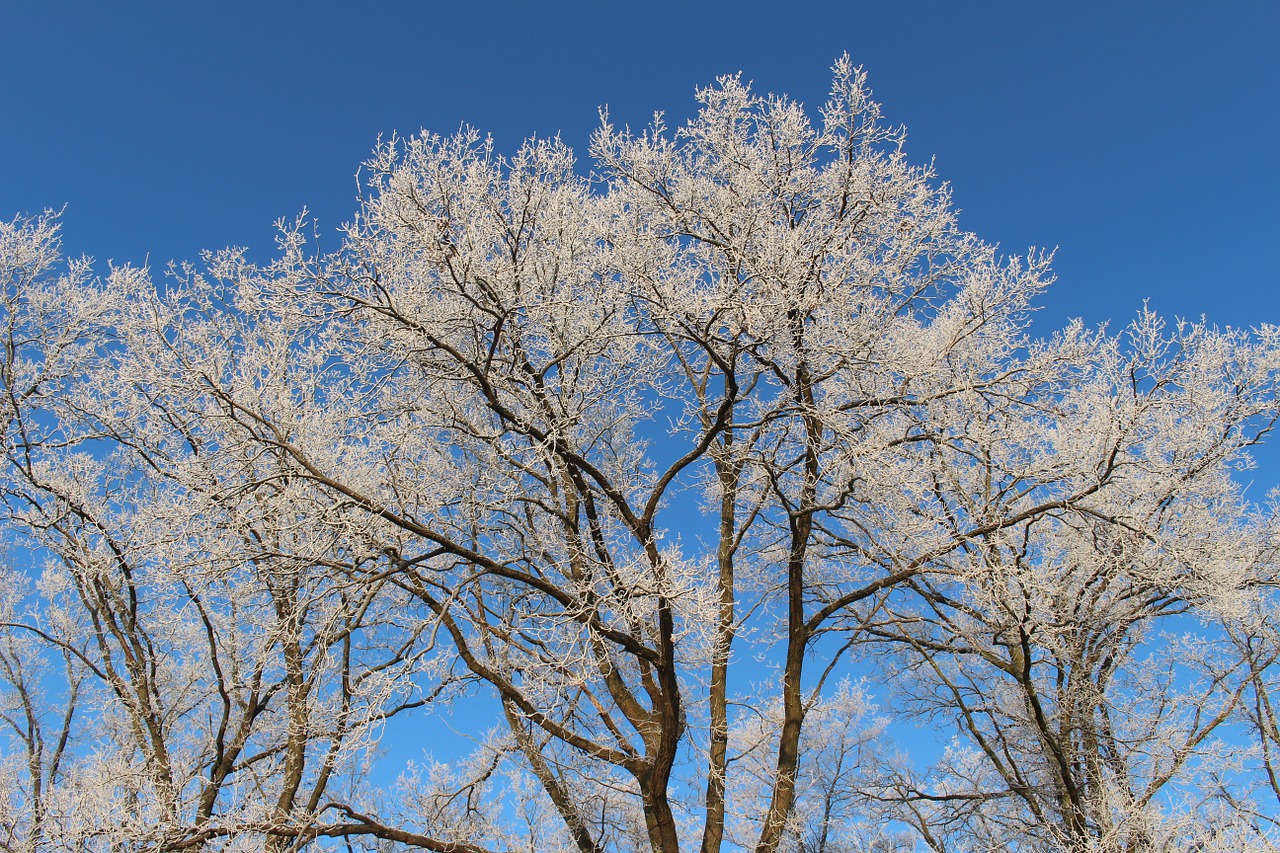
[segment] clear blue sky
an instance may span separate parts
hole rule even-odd
[[[1280,320],[1275,254],[1280,230],[1280,7],[1275,3],[1132,2],[860,2],[548,3],[317,2],[11,3],[0,15],[0,217],[67,204],[66,245],[102,259],[162,262],[231,243],[269,252],[272,220],[310,206],[324,226],[336,226],[353,210],[354,172],[380,133],[455,129],[465,121],[493,134],[506,150],[529,134],[560,133],[582,150],[601,104],[609,104],[616,120],[643,124],[655,108],[682,119],[691,108],[693,87],[739,69],[762,90],[784,92],[815,106],[824,98],[831,60],[846,49],[865,68],[890,120],[908,125],[910,155],[921,162],[935,156],[938,173],[953,184],[965,226],[1009,251],[1056,245],[1059,282],[1045,313],[1125,320],[1146,297],[1161,311],[1239,325]]]
[[[815,107],[825,98],[831,60],[846,50],[865,67],[890,120],[908,125],[908,153],[952,183],[964,225],[1009,252],[1056,245],[1059,283],[1046,302],[1042,324],[1078,314],[1091,322],[1128,319],[1146,297],[1161,312],[1238,325],[1280,320],[1275,255],[1280,229],[1280,4],[1179,2],[705,2],[545,2],[496,3],[322,2],[10,3],[0,14],[0,217],[66,205],[66,247],[105,260],[164,263],[228,244],[246,245],[260,258],[271,252],[271,221],[308,206],[326,229],[337,225],[354,210],[354,173],[379,134],[430,129],[448,134],[465,121],[494,134],[501,149],[512,150],[525,135],[557,133],[581,151],[604,103],[618,123],[643,124],[656,108],[681,121],[691,109],[693,88],[739,70],[760,89],[787,93]]]

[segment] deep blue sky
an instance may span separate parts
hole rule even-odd
[[[247,245],[261,256],[271,251],[271,221],[309,206],[323,226],[336,226],[354,209],[354,172],[381,132],[452,131],[465,121],[491,133],[509,151],[526,135],[559,133],[582,150],[601,104],[608,104],[616,121],[643,124],[655,108],[678,120],[688,115],[693,87],[739,69],[761,90],[785,92],[815,107],[824,99],[831,60],[846,49],[865,68],[890,120],[908,125],[908,152],[952,183],[965,225],[1010,252],[1056,245],[1059,281],[1045,315],[1126,320],[1146,297],[1161,311],[1238,325],[1280,320],[1274,253],[1280,233],[1280,6],[1272,3],[1019,3],[993,2],[680,3],[13,3],[0,14],[0,217],[67,204],[66,246],[104,260],[164,262],[228,244]]]
[[[1147,297],[1160,312],[1240,325],[1280,320],[1275,254],[1280,233],[1280,3],[850,2],[828,4],[727,2],[544,3],[296,3],[11,3],[0,14],[0,217],[66,205],[65,238],[69,251],[162,268],[169,259],[194,258],[200,249],[245,244],[260,258],[271,252],[271,221],[308,206],[324,228],[336,226],[354,210],[354,173],[379,134],[429,129],[448,134],[465,121],[491,133],[509,151],[526,135],[556,133],[581,151],[604,103],[617,123],[643,124],[656,108],[681,121],[691,110],[693,88],[740,70],[762,91],[785,92],[815,107],[825,98],[831,60],[846,50],[865,68],[889,119],[908,126],[908,153],[952,183],[964,225],[1009,252],[1056,245],[1058,281],[1040,322],[1055,325],[1068,315],[1126,321]]]

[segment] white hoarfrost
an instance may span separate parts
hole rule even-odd
[[[62,261],[55,214],[0,223],[0,415],[6,558],[0,605],[0,851],[216,850],[647,851],[1133,851],[1272,850],[1279,807],[1275,508],[1247,497],[1239,475],[1279,414],[1280,331],[1166,322],[1145,309],[1119,335],[1074,324],[1043,340],[1029,333],[1029,314],[1052,275],[1043,254],[1007,259],[958,226],[946,186],[905,156],[903,131],[885,124],[860,72],[843,58],[818,114],[727,77],[698,92],[699,112],[682,128],[617,129],[605,116],[583,164],[557,139],[533,140],[506,156],[475,131],[384,140],[362,170],[364,194],[335,254],[312,253],[303,220],[282,226],[278,259],[258,267],[232,249],[174,269],[161,285],[137,268],[95,277],[89,261]]]

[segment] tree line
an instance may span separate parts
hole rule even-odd
[[[306,219],[280,225],[278,253],[265,265],[226,249],[157,279],[147,270],[63,259],[56,214],[0,222],[0,396],[6,560],[0,609],[0,850],[203,851],[221,850],[636,851],[1271,851],[1280,807],[1275,598],[1279,536],[1274,505],[1246,495],[1241,474],[1280,413],[1280,331],[1166,321],[1144,308],[1119,334],[1074,323],[1047,337],[1029,329],[1035,300],[1052,279],[1047,256],[1005,257],[958,225],[946,185],[905,156],[903,131],[885,123],[860,71],[843,57],[818,116],[729,76],[698,92],[699,111],[686,125],[630,131],[601,120],[585,167],[559,139],[531,140],[508,156],[475,131],[382,140],[362,170],[362,198],[336,252],[311,250]],[[483,726],[444,745],[450,708],[487,709]],[[915,721],[942,735],[936,754],[913,754],[902,734]],[[393,780],[377,757],[393,724],[398,755],[420,756]]]

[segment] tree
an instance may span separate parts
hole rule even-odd
[[[1250,591],[1272,584],[1275,540],[1262,518],[1249,519],[1227,465],[1271,423],[1240,403],[1242,390],[1271,384],[1267,354],[1237,334],[1214,335],[1201,326],[1181,324],[1170,337],[1154,315],[1145,312],[1130,328],[1128,348],[1099,340],[1093,358],[1096,372],[1044,408],[1043,435],[1054,442],[1093,442],[1100,467],[1087,475],[1101,487],[1075,511],[1028,517],[941,560],[951,568],[912,579],[868,621],[867,631],[899,650],[904,703],[923,714],[953,719],[967,747],[934,773],[934,785],[909,784],[899,795],[919,808],[944,810],[969,833],[1010,845],[1032,824],[1071,849],[1164,849],[1184,828],[1161,813],[1171,798],[1188,800],[1187,813],[1207,822],[1214,798],[1232,799],[1239,747],[1225,731],[1241,712],[1251,683],[1275,662],[1264,617]],[[984,405],[949,407],[939,428],[951,433],[946,446],[937,448],[937,493],[953,518],[996,513],[1032,479],[1007,414]],[[1232,646],[1243,636],[1254,638],[1246,655]],[[1032,463],[1037,466],[1070,458],[1057,452]],[[948,787],[948,799],[935,797],[937,787]]]
[[[946,189],[904,156],[902,131],[884,125],[859,71],[843,58],[817,125],[790,99],[757,96],[736,76],[699,92],[699,114],[673,134],[660,119],[639,135],[601,122],[586,175],[560,140],[533,140],[507,158],[474,131],[385,141],[366,165],[367,190],[336,254],[310,253],[302,220],[281,229],[279,258],[257,267],[236,251],[214,252],[158,289],[143,270],[119,269],[99,283],[83,262],[57,277],[53,219],[16,220],[5,227],[7,521],[46,566],[39,599],[19,594],[6,606],[0,672],[11,696],[15,785],[2,819],[10,849],[300,849],[329,838],[372,849],[760,850],[959,849],[1193,849],[1184,818],[1214,813],[1214,833],[1265,845],[1263,800],[1222,787],[1228,773],[1267,775],[1275,740],[1268,702],[1275,653],[1263,630],[1275,568],[1273,516],[1247,502],[1231,475],[1277,418],[1278,334],[1164,325],[1144,312],[1121,339],[1076,325],[1045,341],[1028,335],[1029,311],[1050,277],[1047,257],[1006,259],[957,226]],[[365,757],[384,720],[456,703],[489,709],[470,758],[414,765],[392,789],[376,783]],[[877,663],[894,707],[954,724],[960,738],[925,783],[847,679]],[[1226,757],[1228,728],[1254,725],[1262,764]],[[59,662],[65,676],[30,675],[43,662]],[[1156,643],[1162,623],[1185,636]]]
[[[407,706],[397,679],[421,662],[417,625],[403,625],[377,583],[353,586],[343,578],[365,559],[352,548],[357,541],[303,513],[313,497],[304,483],[291,484],[260,454],[239,458],[214,419],[169,420],[164,398],[176,391],[124,367],[146,352],[170,351],[174,342],[148,333],[179,325],[139,271],[117,270],[105,285],[85,280],[77,263],[70,277],[46,280],[57,232],[48,216],[5,226],[8,334],[4,370],[9,402],[8,518],[45,560],[38,604],[9,600],[0,665],[24,718],[8,720],[28,757],[27,780],[11,789],[10,848],[152,846],[179,850],[244,826],[270,826],[301,807],[314,811],[336,773],[353,765],[373,726]],[[55,652],[66,671],[56,749],[47,748],[37,696],[47,688],[33,640]],[[224,313],[222,334],[235,334],[235,319]],[[208,316],[216,294],[204,293]],[[364,639],[377,626],[376,643]]]

